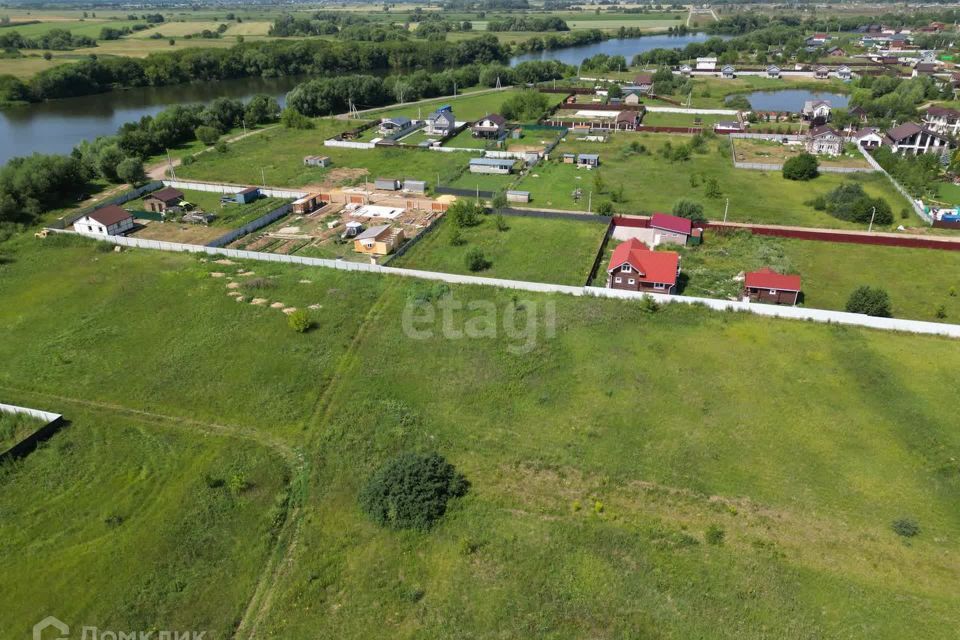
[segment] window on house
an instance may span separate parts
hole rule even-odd
[[[620,283],[622,282],[622,278],[620,277],[615,277],[614,280],[615,283]]]
[[[635,285],[635,280],[634,278],[630,278],[628,281],[628,284],[631,285]]]
[[[621,271],[625,273],[629,273],[633,270],[630,264],[625,264],[621,267]]]
[[[770,295],[775,295],[777,294],[777,290],[775,289],[770,289],[769,292]]]
[[[662,283],[655,283],[654,285],[654,289],[659,289],[661,290],[666,288],[666,285]]]

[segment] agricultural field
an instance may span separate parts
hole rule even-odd
[[[472,274],[464,262],[468,250],[479,248],[489,262],[489,267],[478,274],[490,277],[571,285],[583,285],[588,277],[606,228],[604,224],[592,221],[560,220],[505,216],[508,229],[503,231],[497,229],[493,215],[482,217],[480,224],[460,230],[463,245],[453,246],[450,236],[454,226],[445,219],[406,253],[390,262],[390,266],[451,273]],[[555,262],[555,257],[561,255],[563,259]]]
[[[720,233],[709,231],[703,245],[679,248],[682,258],[682,293],[686,295],[725,298],[738,297],[743,282],[735,279],[739,274],[768,266],[782,273],[794,273],[802,276],[803,304],[808,307],[843,310],[851,291],[862,285],[884,288],[890,294],[895,317],[941,322],[957,322],[960,318],[960,254],[948,251],[833,243],[754,236],[748,233]],[[936,312],[942,304],[946,318],[938,318]]]
[[[779,141],[755,139],[732,139],[735,149],[736,161],[741,162],[767,164],[782,164],[790,158],[804,153],[806,149],[802,143],[794,144],[783,144]],[[841,156],[822,155],[817,157],[822,167],[829,167],[862,168],[869,169],[870,165],[860,152],[856,150],[856,145],[847,143]]]
[[[847,180],[859,182],[872,197],[882,197],[887,200],[895,214],[908,205],[881,173],[823,174],[809,182],[786,181],[778,170],[769,172],[735,168],[731,159],[729,141],[726,137],[707,138],[706,153],[693,153],[689,161],[669,162],[659,154],[667,143],[676,146],[687,143],[691,136],[635,133],[611,134],[608,143],[580,142],[570,136],[552,152],[552,158],[559,158],[562,153],[600,153],[600,170],[585,170],[553,160],[535,167],[515,188],[531,191],[533,200],[530,206],[567,209],[586,210],[590,191],[594,205],[603,200],[612,200],[616,191],[623,188],[624,202],[613,203],[614,210],[635,214],[658,211],[669,212],[678,198],[692,199],[704,204],[708,219],[722,218],[726,201],[729,197],[728,219],[732,221],[838,228],[861,228],[865,226],[839,220],[806,204],[814,197],[825,194]],[[712,177],[718,181],[721,193],[719,198],[707,198],[707,183]],[[578,201],[573,198],[572,193],[579,186],[583,195]],[[602,189],[597,193],[596,174],[601,175]],[[634,143],[641,146],[637,152],[630,146]],[[905,223],[897,218],[893,225]]]
[[[20,464],[2,469],[0,590],[8,627],[23,635],[44,614],[108,628],[200,628],[211,638],[250,635],[290,638],[446,637],[453,627],[465,636],[504,635],[566,638],[638,636],[735,638],[834,637],[858,628],[871,638],[949,638],[958,621],[960,445],[951,410],[935,380],[949,380],[960,363],[953,341],[667,306],[655,312],[622,301],[529,294],[478,287],[442,287],[461,307],[448,320],[462,328],[484,301],[528,320],[528,333],[504,329],[477,339],[445,337],[443,313],[415,339],[404,332],[404,309],[441,293],[437,285],[412,280],[265,263],[219,264],[188,255],[102,250],[87,240],[20,237],[3,246],[12,259],[0,268],[1,391],[10,401],[68,413],[73,423]],[[439,451],[468,477],[470,489],[429,532],[381,530],[357,508],[357,494],[375,468],[398,451]],[[254,295],[313,310],[314,331],[291,332],[281,311],[247,302]],[[890,524],[903,518],[919,524],[919,536],[901,539]],[[259,579],[269,578],[250,615],[244,612]],[[275,575],[269,558],[289,559]],[[240,282],[241,304],[227,294]]]

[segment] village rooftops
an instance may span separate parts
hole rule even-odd
[[[172,187],[165,187],[148,195],[147,198],[154,198],[166,202],[183,199],[184,195],[182,191]]]
[[[886,137],[893,141],[898,142],[908,138],[924,130],[925,129],[916,123],[908,122],[893,128],[886,132]],[[933,132],[929,132],[933,136]]]
[[[960,118],[960,111],[945,107],[937,106],[932,106],[926,111],[926,115],[934,117]]]
[[[132,217],[131,213],[116,205],[108,205],[89,213],[87,217],[107,227],[114,225],[122,221]]]
[[[799,292],[801,289],[801,279],[799,275],[788,275],[780,274],[768,267],[765,267],[757,271],[745,274],[745,287],[750,288]]]
[[[809,131],[809,136],[813,138],[819,137],[824,135],[841,136],[838,132],[828,125],[823,125],[814,128]]]
[[[655,213],[651,216],[650,223],[651,227],[688,235],[690,235],[692,230],[692,221],[686,218],[660,213]]]

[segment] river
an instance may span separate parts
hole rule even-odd
[[[520,55],[511,59],[510,64],[514,66],[522,62],[538,60],[555,60],[572,65],[579,65],[584,59],[600,53],[624,56],[629,64],[634,55],[658,48],[682,48],[689,44],[703,42],[712,37],[728,38],[730,36],[713,36],[703,33],[692,33],[692,34],[672,36],[668,35],[655,35],[631,38],[617,39],[611,39],[591,44],[537,52]]]
[[[307,77],[301,76],[277,78],[255,77],[224,81],[131,89],[95,95],[0,109],[0,166],[11,158],[37,153],[68,153],[81,141],[115,133],[122,124],[139,120],[143,115],[152,115],[174,104],[206,103],[218,97],[246,99],[260,92],[273,96],[283,103],[286,93]],[[633,55],[650,49],[683,47],[692,42],[701,42],[707,39],[707,34],[690,34],[681,36],[646,36],[637,38],[613,39],[587,45],[521,55],[510,60],[511,66],[524,61],[553,59],[576,65],[585,58],[600,53],[625,56],[629,62]]]
[[[288,91],[307,78],[302,75],[279,78],[265,78],[257,77],[206,83],[195,83],[161,87],[140,88],[14,107],[0,110],[0,166],[12,157],[29,155],[33,153],[69,153],[75,145],[84,140],[91,140],[99,136],[114,134],[122,124],[139,120],[143,115],[153,115],[174,104],[206,103],[220,97],[247,99],[260,92],[276,97],[282,104]]]

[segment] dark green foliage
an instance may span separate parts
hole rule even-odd
[[[502,232],[509,230],[509,226],[505,218],[502,214],[498,214],[495,218],[495,224],[497,229]]]
[[[858,313],[880,317],[892,317],[892,309],[889,294],[883,289],[866,286],[862,286],[854,290],[848,300],[846,306],[846,311],[853,313]]]
[[[472,247],[467,253],[465,257],[465,264],[468,269],[473,272],[477,272],[482,271],[490,267],[491,264],[481,249],[477,247]]]
[[[550,108],[550,101],[547,95],[534,91],[523,91],[510,96],[501,104],[500,113],[505,119],[515,122],[535,122],[544,116]]]
[[[288,324],[295,332],[304,333],[308,331],[312,326],[312,322],[307,311],[300,309],[288,315]]]
[[[825,210],[838,219],[854,222],[869,223],[873,216],[875,224],[886,225],[893,223],[893,213],[888,203],[883,198],[870,198],[859,183],[850,182],[842,184],[824,196],[811,202],[815,209]]]
[[[444,515],[449,500],[465,495],[470,484],[453,466],[437,453],[424,454],[408,452],[399,455],[386,463],[375,472],[361,492],[359,498],[361,508],[373,521],[382,526],[395,529],[407,529],[428,530]]]
[[[803,153],[785,160],[782,170],[783,177],[790,180],[803,181],[812,180],[818,176],[818,160],[814,155],[807,153]]]
[[[606,200],[601,202],[597,205],[596,211],[596,215],[609,216],[613,214],[613,205],[611,201]]]
[[[471,227],[480,223],[481,216],[484,212],[483,206],[478,203],[471,200],[460,199],[453,203],[448,209],[446,214],[453,222],[456,227]]]
[[[749,99],[744,95],[740,94],[729,97],[725,102],[727,108],[748,111],[752,109]]]
[[[281,112],[280,121],[285,128],[294,129],[300,129],[302,130],[315,128],[314,122],[309,118],[301,113],[296,108],[288,107]]]
[[[723,529],[717,525],[711,524],[707,529],[705,533],[706,542],[709,544],[718,546],[723,544],[725,537],[725,533]]]
[[[86,183],[86,176],[80,161],[73,157],[34,154],[28,157],[11,159],[0,171],[0,222],[31,222],[44,211],[53,207],[65,199],[81,194]]]
[[[205,145],[210,146],[214,145],[220,137],[219,131],[214,127],[206,125],[201,125],[195,129],[196,138]]]
[[[687,199],[679,199],[674,205],[672,211],[673,215],[689,219],[695,222],[706,221],[703,205],[695,201]]]
[[[116,167],[117,176],[120,180],[134,186],[142,184],[147,180],[142,161],[138,158],[128,157],[121,161]]]
[[[916,521],[908,518],[903,518],[894,521],[890,526],[897,535],[908,538],[917,536],[920,532],[920,527]]]

